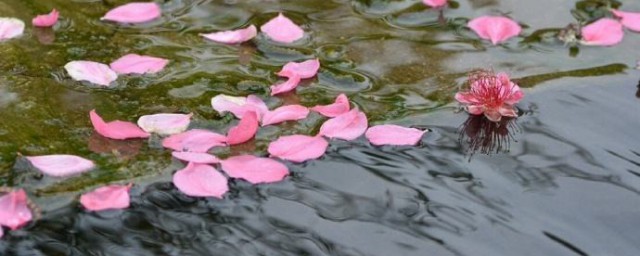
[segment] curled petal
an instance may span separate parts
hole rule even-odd
[[[365,136],[372,144],[377,145],[415,145],[419,142],[423,135],[426,131],[419,130],[414,128],[408,128],[400,126],[394,125],[380,125],[371,127],[366,131]]]
[[[119,74],[135,74],[156,73],[160,71],[168,64],[169,60],[161,58],[156,57],[139,55],[135,54],[128,54],[111,63],[110,66],[112,70]]]
[[[243,29],[232,30],[206,34],[201,34],[201,36],[213,41],[221,43],[232,44],[236,44],[245,42],[250,40],[254,38],[257,34],[257,29],[253,24],[248,27]]]
[[[50,27],[54,26],[57,22],[59,17],[59,12],[55,9],[53,9],[49,14],[39,15],[32,19],[32,24],[37,27]]]
[[[163,114],[145,115],[140,117],[137,122],[138,126],[148,133],[156,133],[162,135],[170,135],[180,133],[185,131],[190,123],[190,119],[193,114],[169,114],[161,113]]]
[[[292,21],[281,13],[279,15],[261,26],[261,31],[267,35],[271,39],[277,42],[286,43],[291,43],[302,38],[304,35],[304,30],[297,25]]]
[[[494,45],[504,42],[513,37],[517,36],[521,32],[521,28],[519,24],[514,21],[510,19],[505,17],[491,16],[482,16],[472,20],[468,23],[468,27],[472,29],[479,36],[484,39],[490,40]]]
[[[171,153],[173,157],[186,162],[191,162],[201,164],[212,164],[219,163],[220,161],[216,156],[209,154],[205,153],[193,152],[180,152],[176,151]]]
[[[271,155],[282,159],[294,162],[303,162],[307,160],[316,159],[320,157],[325,153],[328,146],[328,142],[320,136],[313,137],[301,135],[282,136],[269,144],[268,151]]]
[[[630,12],[625,12],[616,10],[612,10],[612,13],[617,17],[621,19],[621,23],[626,27],[631,30],[636,32],[640,32],[640,13]]]
[[[422,0],[423,4],[424,4],[433,8],[436,8],[446,6],[448,0]]]
[[[329,117],[335,117],[342,114],[347,113],[350,109],[350,104],[348,99],[345,94],[339,94],[333,104],[325,105],[318,105],[310,109],[319,113],[324,116]]]
[[[302,79],[306,79],[314,77],[317,73],[320,67],[319,59],[314,59],[301,62],[290,62],[284,65],[282,69],[278,74],[279,76],[290,77],[293,75],[297,75]]]
[[[301,80],[299,76],[294,75],[290,76],[286,82],[275,85],[270,86],[272,96],[283,93],[288,92],[295,89],[299,84]]]
[[[136,124],[129,122],[120,121],[118,120],[107,123],[97,114],[95,110],[90,110],[90,119],[93,126],[96,131],[101,135],[108,138],[121,140],[133,138],[147,138],[151,135],[139,128]]]
[[[108,66],[104,64],[96,62],[88,61],[71,61],[64,66],[67,72],[74,80],[79,81],[87,81],[95,84],[100,85],[107,87],[114,81],[117,79],[117,74]]]
[[[228,145],[234,145],[243,143],[250,140],[254,137],[257,132],[259,126],[258,123],[258,118],[256,113],[252,111],[246,112],[238,124],[238,125],[232,128],[228,131],[227,140]]]
[[[365,114],[357,109],[352,109],[352,110],[336,117],[328,120],[321,126],[319,134],[326,137],[331,138],[337,138],[347,140],[351,140],[355,139],[363,134],[366,130],[368,126],[367,118]]]
[[[624,35],[623,28],[622,24],[616,20],[608,18],[602,18],[582,28],[581,32],[582,38],[581,44],[589,45],[610,46],[620,43],[622,40]]]
[[[303,119],[307,117],[309,113],[309,109],[303,106],[299,105],[286,105],[288,106],[283,106],[276,109],[272,111],[267,112],[264,116],[262,120],[262,126],[274,124],[286,121],[299,120]]]
[[[88,171],[95,167],[94,163],[91,161],[78,156],[70,155],[47,155],[43,156],[37,156],[25,157],[30,161],[33,166],[45,174],[52,176],[59,177],[67,176],[76,174]]]
[[[242,118],[245,112],[250,111],[256,112],[259,118],[267,112],[268,108],[262,99],[254,95],[250,95],[247,97],[238,97],[221,94],[212,98],[211,102],[213,109],[220,113],[230,112],[238,118]]]
[[[289,173],[288,168],[283,164],[275,160],[267,158],[263,158],[250,155],[243,155],[239,156],[231,157],[221,162],[221,167],[223,171],[227,173],[230,177],[243,179],[253,184],[278,182],[284,179]]]
[[[221,198],[228,190],[227,179],[212,166],[201,164],[189,163],[185,168],[176,172],[173,176],[173,183],[180,191],[187,195],[197,197],[214,197]]]
[[[24,33],[24,29],[25,25],[24,22],[18,19],[14,18],[4,18],[0,17],[0,41],[13,38],[20,36]]]
[[[85,208],[90,211],[99,211],[111,209],[124,209],[129,207],[130,203],[130,198],[129,191],[132,185],[109,185],[98,188],[91,192],[84,194],[80,197],[80,202],[83,206]]]
[[[32,213],[28,205],[28,199],[26,193],[22,188],[18,190],[12,191],[0,197],[0,229],[4,226],[11,228],[13,231],[23,226],[28,222],[32,220]]]
[[[198,152],[203,153],[216,146],[224,146],[227,138],[223,135],[206,130],[194,129],[178,134],[173,135],[168,137],[164,139],[162,143],[163,147],[171,149],[177,151]]]
[[[142,23],[150,21],[155,19],[161,16],[161,10],[159,5],[155,3],[151,2],[135,2],[133,3],[129,3],[115,8],[106,13],[101,19],[111,21],[122,23]]]

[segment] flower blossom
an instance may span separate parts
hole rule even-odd
[[[490,120],[494,122],[499,122],[502,116],[517,117],[517,113],[514,105],[522,99],[523,94],[518,85],[512,82],[506,74],[502,73],[495,74],[489,71],[474,72],[470,75],[469,82],[471,87],[469,91],[456,93],[455,99],[466,106],[465,108],[467,112],[473,115],[479,115],[483,114]]]

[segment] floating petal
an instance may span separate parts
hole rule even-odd
[[[294,75],[290,77],[289,76],[287,81],[286,82],[275,85],[270,86],[272,96],[275,95],[283,93],[288,92],[295,89],[299,84],[301,80],[299,76]]]
[[[85,208],[90,211],[99,211],[113,209],[124,209],[129,207],[130,203],[130,198],[129,191],[132,185],[109,185],[98,188],[91,192],[84,194],[80,197],[80,202],[83,206]]]
[[[221,167],[223,171],[227,173],[230,177],[243,179],[253,184],[262,183],[269,183],[281,181],[289,174],[288,168],[283,164],[275,160],[267,158],[263,158],[250,155],[242,155],[229,158],[221,162]]]
[[[175,150],[176,151],[198,152],[202,153],[206,152],[210,149],[217,146],[224,146],[227,138],[223,135],[206,130],[194,129],[195,130],[190,130],[183,133],[173,135],[164,139],[162,143],[163,147]]]
[[[626,27],[631,30],[636,32],[640,32],[640,13],[630,12],[625,12],[616,10],[612,10],[613,14],[617,17],[621,19],[621,23]]]
[[[161,113],[163,114],[145,115],[140,117],[137,122],[138,126],[148,133],[156,133],[162,135],[171,135],[183,132],[186,130],[190,123],[190,119],[193,114],[169,114]]]
[[[424,4],[433,8],[437,8],[442,7],[447,5],[447,1],[449,0],[422,0],[423,4]]]
[[[236,44],[245,42],[250,40],[254,38],[257,34],[257,29],[253,24],[248,27],[243,29],[232,30],[228,31],[223,31],[214,33],[206,34],[201,34],[201,36],[213,41],[221,43],[230,44]]]
[[[208,165],[189,163],[185,168],[176,172],[173,176],[173,183],[180,191],[187,195],[197,197],[214,197],[221,198],[228,190],[227,179],[213,167]]]
[[[135,2],[119,6],[113,9],[106,13],[104,17],[101,18],[101,20],[105,20],[123,23],[142,23],[150,21],[155,19],[161,16],[161,10],[159,5],[155,3],[151,2]]]
[[[325,105],[318,105],[310,109],[319,113],[324,116],[329,117],[335,117],[342,114],[347,113],[350,109],[350,104],[348,99],[345,94],[339,94],[333,104]]]
[[[426,131],[418,130],[420,129],[401,127],[403,126],[391,125],[380,125],[371,127],[366,131],[365,136],[372,144],[377,145],[416,145],[421,139],[423,135]]]
[[[283,106],[276,109],[272,111],[267,112],[262,119],[262,126],[274,124],[286,121],[300,120],[306,118],[309,113],[309,109],[303,106],[299,105],[286,105],[288,106]]]
[[[104,86],[108,87],[111,83],[117,79],[117,74],[106,65],[101,63],[89,61],[73,61],[68,63],[64,66],[69,75],[76,81],[87,81],[95,84]]]
[[[228,131],[227,140],[228,145],[234,145],[243,143],[252,139],[255,135],[258,129],[258,118],[256,113],[252,111],[244,113],[244,114],[238,125],[232,128]]]
[[[59,12],[55,9],[53,9],[49,14],[39,15],[32,19],[32,24],[37,27],[50,27],[54,26],[57,22],[59,17]]]
[[[331,138],[337,138],[347,140],[351,140],[355,139],[363,134],[366,130],[368,126],[368,123],[366,115],[357,109],[353,109],[353,110],[328,120],[321,126],[319,134],[326,137]]]
[[[290,77],[293,75],[297,75],[302,79],[306,79],[314,77],[317,73],[320,67],[319,59],[314,59],[301,62],[290,62],[284,65],[282,69],[278,74],[279,76]]]
[[[325,153],[328,146],[328,142],[320,136],[313,137],[302,135],[292,135],[281,137],[269,144],[268,151],[271,155],[282,159],[294,162],[302,162],[308,160],[320,158]]]
[[[133,138],[147,138],[151,135],[140,129],[135,123],[120,121],[118,120],[106,123],[96,112],[95,110],[90,110],[90,119],[93,126],[96,131],[101,135],[108,138],[121,140]]]
[[[91,161],[78,156],[70,155],[46,155],[44,156],[34,156],[26,157],[31,163],[33,166],[45,174],[52,176],[59,177],[72,175],[88,171],[95,167],[94,163]]]
[[[286,43],[291,43],[302,38],[304,35],[304,30],[297,25],[292,21],[281,13],[279,15],[261,26],[261,31],[267,35],[271,39],[277,42]]]
[[[214,109],[220,113],[229,112],[233,114],[238,118],[242,118],[245,112],[250,111],[256,112],[259,118],[267,112],[268,108],[264,102],[258,97],[254,95],[250,95],[247,97],[237,97],[221,94],[212,98],[211,102]]]
[[[161,58],[156,57],[139,55],[135,54],[128,54],[111,63],[110,66],[112,70],[119,74],[135,74],[156,73],[160,71],[168,64],[169,60]]]
[[[26,194],[23,189],[18,189],[20,190],[12,191],[0,197],[0,229],[4,226],[11,228],[13,231],[23,226],[28,222],[32,220],[32,214],[30,209],[28,206],[28,199]]]
[[[17,37],[23,34],[25,25],[24,22],[18,19],[14,18],[6,18],[0,17],[0,41]]]
[[[475,33],[479,35],[481,38],[489,40],[495,45],[507,41],[507,40],[520,34],[521,30],[521,26],[517,23],[509,18],[496,16],[482,16],[472,20],[468,23],[468,27],[472,29]]]
[[[602,18],[597,21],[590,24],[582,28],[581,32],[582,38],[581,43],[587,45],[612,46],[619,43],[623,40],[624,33],[622,24],[616,20],[608,18]]]
[[[191,162],[201,164],[213,164],[218,163],[221,161],[215,156],[207,153],[191,152],[179,152],[175,151],[177,152],[172,152],[173,157],[186,162]]]

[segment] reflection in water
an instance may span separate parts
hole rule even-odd
[[[479,151],[480,153],[489,155],[493,153],[508,152],[511,140],[514,138],[515,131],[520,131],[516,123],[516,118],[503,117],[500,122],[493,122],[489,120],[482,115],[469,115],[469,117],[459,128],[459,142],[465,146],[466,146],[466,153],[470,156]]]
[[[637,87],[638,88],[636,93],[636,97],[639,98],[640,98],[640,82],[639,80]]]
[[[44,45],[48,45],[52,44],[55,40],[55,33],[53,29],[49,27],[45,28],[39,27],[35,27],[34,26],[33,31],[39,42]]]

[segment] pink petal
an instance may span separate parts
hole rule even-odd
[[[163,147],[171,149],[178,151],[197,152],[202,153],[206,152],[213,147],[225,145],[226,139],[227,138],[223,135],[206,130],[194,129],[195,130],[190,130],[183,133],[173,135],[164,139],[162,143]]]
[[[519,24],[509,18],[496,16],[482,16],[472,20],[468,23],[468,27],[472,29],[475,33],[479,35],[481,38],[489,40],[495,45],[496,45],[505,41],[520,34],[521,28]]]
[[[247,104],[240,111],[238,118],[242,118],[243,112],[252,111],[256,112],[258,116],[258,119],[262,119],[260,118],[269,111],[268,107],[262,99],[254,95],[250,95],[248,96],[247,97]]]
[[[230,177],[243,179],[253,184],[262,183],[269,183],[281,181],[289,174],[288,168],[283,164],[272,159],[258,157],[250,155],[242,155],[229,158],[221,162],[221,167]]]
[[[110,64],[112,70],[119,74],[135,74],[156,73],[160,71],[168,64],[169,60],[161,58],[156,57],[139,55],[135,54],[128,54],[123,56]]]
[[[294,76],[288,78],[286,82],[275,85],[270,86],[272,96],[290,91],[296,88],[300,82],[300,80],[301,80],[299,76],[293,75]]]
[[[4,226],[11,228],[13,231],[23,226],[28,222],[32,220],[32,215],[31,211],[28,206],[28,201],[26,193],[23,189],[18,189],[20,190],[12,191],[0,197],[0,229]]]
[[[245,112],[250,111],[256,112],[259,118],[265,114],[268,110],[268,108],[264,102],[258,97],[254,95],[250,95],[247,97],[237,97],[221,94],[212,98],[211,102],[214,109],[220,113],[229,112],[233,114],[238,118],[242,118]]]
[[[498,109],[498,113],[499,112],[501,116],[516,117],[517,117],[517,113],[515,108],[512,106],[508,105],[504,105]]]
[[[467,112],[473,115],[482,115],[485,110],[485,108],[479,105],[470,105],[466,107]]]
[[[279,76],[290,77],[293,75],[297,75],[302,79],[306,79],[314,77],[317,73],[320,67],[319,59],[314,59],[301,62],[290,62],[284,65],[282,69],[278,74]]]
[[[59,12],[55,9],[53,9],[49,14],[41,15],[39,15],[32,19],[32,24],[37,27],[50,27],[54,26],[57,22],[59,17]]]
[[[476,104],[480,102],[481,101],[477,99],[475,94],[466,92],[459,92],[455,94],[455,99],[459,102],[463,104]]]
[[[252,139],[255,135],[258,129],[258,118],[256,113],[252,111],[244,113],[244,114],[238,125],[232,128],[228,131],[227,140],[228,145],[234,145],[243,143]]]
[[[333,104],[325,105],[318,105],[310,109],[319,113],[324,116],[329,117],[335,117],[344,113],[348,112],[350,109],[350,104],[348,99],[345,94],[339,94]]]
[[[137,122],[138,126],[148,133],[156,133],[162,135],[170,135],[180,133],[186,130],[190,123],[190,119],[193,114],[171,114],[161,113],[163,114],[145,115],[140,117]]]
[[[18,19],[14,18],[4,18],[0,17],[0,41],[17,37],[23,34],[25,25],[24,22]]]
[[[500,112],[496,109],[486,109],[484,112],[485,117],[491,121],[495,122],[499,122],[500,121],[502,116]]]
[[[325,153],[328,146],[328,142],[320,136],[313,137],[301,135],[282,136],[269,144],[268,151],[272,156],[275,156],[281,159],[288,160],[294,162],[303,162],[307,160],[316,159],[320,157]]]
[[[414,128],[408,128],[400,126],[394,125],[380,125],[371,127],[366,131],[365,136],[372,144],[377,145],[416,145],[421,139],[423,135],[426,131],[419,130]]]
[[[291,43],[302,38],[304,35],[304,30],[297,25],[292,21],[281,13],[279,15],[261,26],[261,31],[267,35],[271,39],[277,42],[286,43]]]
[[[72,175],[88,171],[95,167],[94,163],[91,161],[78,156],[70,155],[46,155],[44,156],[37,156],[25,157],[30,161],[33,166],[45,174],[52,176],[59,177]]]
[[[253,24],[248,27],[243,29],[232,30],[228,31],[223,31],[214,33],[206,34],[201,34],[201,36],[213,41],[221,43],[232,44],[236,44],[245,42],[250,40],[254,38],[257,34],[257,29]]]
[[[597,21],[590,24],[582,28],[581,32],[582,38],[582,44],[589,45],[609,46],[617,44],[621,42],[624,36],[623,27],[621,23],[613,19],[607,18],[602,18]]]
[[[319,134],[326,137],[331,138],[337,138],[347,140],[351,140],[355,139],[363,134],[366,130],[368,126],[368,123],[366,115],[357,109],[352,109],[352,110],[336,117],[328,120],[321,126]]]
[[[124,209],[129,207],[130,203],[130,198],[129,191],[132,185],[109,185],[98,188],[91,192],[84,194],[80,197],[80,202],[83,206],[85,208],[90,211],[98,211],[112,209]]]
[[[118,22],[123,23],[141,23],[150,21],[157,18],[161,16],[161,10],[159,5],[155,3],[151,2],[135,2],[119,6],[113,9],[106,13],[104,17],[101,18],[101,20],[105,20]]]
[[[619,18],[621,18],[621,23],[626,27],[631,30],[636,32],[640,32],[640,13],[630,12],[626,12],[615,10],[611,10],[614,15]]]
[[[106,65],[105,64],[89,61],[73,61],[68,63],[64,66],[67,72],[74,80],[79,81],[87,81],[95,84],[104,86],[108,87],[111,83],[117,79],[117,74]]]
[[[422,0],[422,1],[424,4],[433,8],[442,7],[446,5],[448,0]]]
[[[220,161],[216,156],[209,154],[205,153],[191,152],[178,152],[176,151],[171,153],[173,157],[183,161],[196,163],[201,164],[212,164],[219,163]]]
[[[108,138],[121,140],[133,138],[147,138],[151,135],[140,129],[135,123],[120,121],[118,120],[107,123],[97,114],[95,110],[90,110],[90,119],[93,126],[96,131],[101,135]]]
[[[274,124],[286,121],[299,120],[303,119],[307,117],[309,113],[309,109],[303,106],[299,105],[286,105],[288,106],[283,106],[276,109],[272,111],[267,112],[264,116],[262,120],[262,126]]]
[[[173,176],[173,183],[180,191],[187,195],[197,197],[214,197],[221,198],[228,190],[227,179],[213,167],[208,165],[192,163],[189,163],[185,168],[176,172]]]

